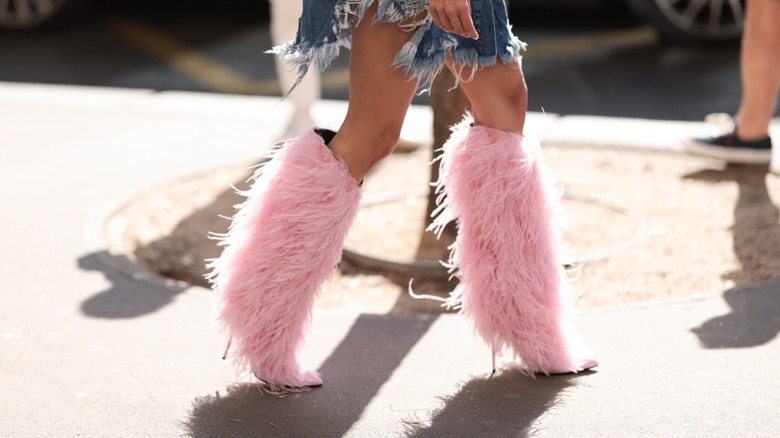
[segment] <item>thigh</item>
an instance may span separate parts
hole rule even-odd
[[[402,31],[396,23],[371,23],[370,18],[374,12],[369,9],[364,19],[353,31],[350,56],[349,104],[348,120],[367,122],[366,128],[371,129],[373,124],[379,131],[393,127],[399,131],[418,85],[418,80],[393,65],[395,57],[411,36],[411,32]]]
[[[374,165],[391,152],[397,143],[406,114],[418,85],[418,80],[393,65],[396,56],[413,34],[400,29],[398,23],[372,23],[371,19],[376,9],[376,4],[365,13],[364,19],[353,28],[350,55],[349,103],[346,117],[337,134],[330,144],[332,150],[344,160],[356,180],[361,181]]]

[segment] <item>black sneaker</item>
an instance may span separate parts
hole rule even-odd
[[[716,137],[703,139],[691,139],[683,142],[683,147],[684,151],[692,155],[700,156],[719,159],[732,163],[753,164],[769,164],[771,160],[771,151],[772,145],[771,138],[767,137],[756,141],[745,141],[739,138],[734,131],[727,134]]]

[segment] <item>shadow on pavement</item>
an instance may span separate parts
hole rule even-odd
[[[733,242],[734,252],[741,265],[741,270],[728,273],[724,277],[733,281],[738,285],[769,278],[777,274],[773,266],[780,257],[780,210],[774,204],[770,196],[766,181],[767,171],[765,167],[731,165],[722,170],[706,170],[685,176],[685,178],[713,183],[735,182],[738,188],[738,199],[734,209]]]
[[[139,317],[154,312],[171,303],[176,295],[187,289],[180,286],[172,286],[168,288],[151,287],[146,283],[138,282],[121,275],[103,260],[104,257],[113,257],[104,251],[86,255],[78,259],[78,268],[87,271],[97,271],[103,273],[107,280],[111,282],[111,287],[94,295],[82,302],[80,309],[84,315],[96,318],[117,319],[126,319]]]
[[[531,379],[516,370],[509,370],[491,378],[478,378],[471,380],[461,387],[457,393],[443,400],[443,406],[434,412],[431,421],[425,421],[412,416],[405,421],[408,438],[467,436],[502,437],[522,437],[534,435],[533,422],[562,399],[564,391],[584,376],[564,376],[542,377],[536,380]]]
[[[693,329],[704,348],[747,348],[766,344],[776,337],[780,329],[780,277],[757,283],[778,274],[773,266],[780,257],[780,209],[772,202],[766,180],[767,174],[765,167],[731,165],[721,171],[707,170],[685,176],[692,179],[715,183],[734,181],[738,187],[738,199],[734,209],[733,242],[734,252],[741,265],[740,270],[723,275],[738,285],[725,293],[724,298],[732,309],[732,313],[714,318]]]
[[[780,331],[780,276],[764,283],[740,286],[726,292],[724,298],[731,308],[731,313],[710,319],[692,330],[698,337],[703,347],[707,349],[732,348],[749,348],[766,344],[775,339]]]
[[[436,316],[426,315],[390,318],[380,315],[361,315],[355,322],[346,336],[319,369],[325,382],[324,386],[309,393],[275,396],[261,392],[257,385],[249,383],[240,384],[229,387],[226,394],[209,395],[195,400],[188,420],[182,425],[186,434],[193,437],[237,437],[260,436],[297,437],[311,436],[324,437],[342,437],[360,419],[364,410],[404,359],[436,320]]]
[[[141,264],[148,267],[159,275],[206,288],[212,287],[204,275],[210,272],[207,261],[219,257],[223,249],[210,233],[222,234],[227,232],[232,218],[236,211],[235,206],[245,201],[245,197],[239,194],[236,190],[249,190],[248,181],[254,172],[245,165],[237,165],[186,177],[169,184],[164,190],[165,196],[189,213],[174,225],[172,230],[161,233],[159,238],[148,242],[137,239],[136,246],[132,251],[135,259]],[[143,201],[142,211],[153,224],[157,215],[170,214],[165,212],[160,213],[152,198]],[[206,206],[195,207],[194,200],[205,196],[214,197]],[[204,189],[213,186],[218,186],[222,190],[213,194]],[[234,178],[227,180],[221,176],[224,172]]]

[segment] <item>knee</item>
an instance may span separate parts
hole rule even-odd
[[[369,146],[372,152],[373,164],[377,163],[391,154],[395,148],[400,138],[401,126],[385,126],[378,129],[372,137],[374,139],[372,144]]]
[[[374,120],[370,121],[362,120],[354,124],[345,121],[331,145],[332,150],[347,161],[353,163],[358,168],[356,173],[364,172],[366,173],[383,159],[392,153],[400,137],[401,124],[385,123],[378,123]]]
[[[514,90],[513,92],[517,95],[517,99],[523,101],[523,102],[527,101],[528,89],[522,67],[519,61],[511,65],[513,66],[510,68],[514,71],[513,78],[510,88]]]
[[[505,74],[501,81],[496,85],[491,85],[492,89],[487,93],[490,97],[486,103],[490,106],[496,106],[496,109],[512,112],[517,111],[525,112],[528,100],[528,88],[519,65],[512,69],[510,74]]]
[[[500,91],[492,93],[489,98],[481,99],[477,102],[472,99],[472,105],[475,113],[479,115],[479,123],[499,129],[516,131],[520,127],[514,125],[524,120],[528,104],[528,89],[526,84],[522,77],[518,80],[503,84]]]
[[[521,111],[525,113],[528,102],[528,88],[523,76],[521,75],[517,82],[511,86],[505,95],[505,104],[507,108]]]

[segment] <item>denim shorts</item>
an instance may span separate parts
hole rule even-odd
[[[372,18],[373,22],[398,22],[400,28],[411,33],[410,39],[396,55],[393,65],[419,78],[421,90],[428,89],[436,74],[443,68],[447,54],[451,55],[455,64],[466,67],[485,67],[493,65],[498,59],[507,64],[515,60],[526,46],[511,32],[504,0],[471,0],[472,19],[481,38],[474,40],[445,32],[433,24],[428,8],[428,0],[303,0],[303,9],[295,39],[270,51],[282,56],[299,69],[299,83],[312,64],[324,71],[338,55],[341,46],[350,47],[352,27],[363,20],[366,11],[375,1],[379,2],[377,12]]]

